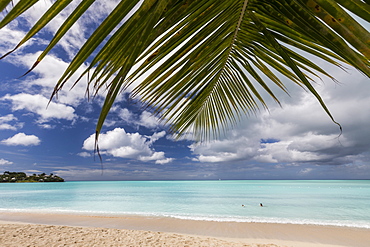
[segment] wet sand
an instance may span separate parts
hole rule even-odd
[[[370,242],[370,229],[328,226],[258,223],[219,222],[187,220],[170,218],[129,216],[116,217],[77,215],[49,214],[19,213],[0,213],[0,243],[1,247],[32,246],[251,246],[266,247],[279,246],[310,247],[308,246],[327,247],[352,246],[357,247],[368,247]]]

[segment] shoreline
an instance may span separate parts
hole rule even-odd
[[[216,222],[225,223],[231,222],[232,223],[238,223],[242,224],[246,223],[259,224],[267,224],[290,225],[306,225],[328,227],[350,228],[361,229],[365,229],[370,230],[370,223],[360,222],[353,223],[334,221],[306,220],[293,220],[287,219],[271,220],[271,221],[264,219],[261,220],[259,219],[248,220],[235,217],[236,218],[230,217],[222,217],[192,216],[172,215],[168,214],[164,215],[156,214],[134,214],[98,212],[74,211],[58,211],[26,210],[0,210],[0,222],[1,220],[1,214],[16,215],[57,215],[89,217],[114,218],[137,217],[138,218],[164,218],[181,220],[188,221]]]
[[[192,237],[199,239],[214,238],[218,241],[228,241],[232,243],[245,244],[239,246],[253,246],[253,244],[262,244],[262,246],[297,246],[301,247],[316,246],[328,247],[341,246],[348,246],[363,247],[367,246],[370,241],[370,229],[345,227],[313,225],[302,225],[270,223],[223,222],[192,220],[160,217],[134,216],[102,216],[42,213],[13,213],[8,212],[0,214],[0,228],[10,232],[16,229],[22,228],[40,231],[44,228],[53,226],[57,232],[68,229],[71,233],[66,235],[73,235],[74,230],[82,228],[86,230],[91,231],[90,235],[96,235],[97,229],[107,229],[121,231],[125,232],[130,231],[129,235],[141,234],[150,232],[156,234],[165,233],[166,237],[161,244],[165,243],[176,236],[180,239]],[[188,246],[199,246],[200,241],[198,244],[188,244]],[[160,244],[152,246],[164,246]]]

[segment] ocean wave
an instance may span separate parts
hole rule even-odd
[[[296,219],[265,217],[246,217],[230,216],[208,215],[175,214],[152,212],[114,212],[104,211],[82,210],[70,210],[61,208],[29,209],[4,209],[0,208],[0,212],[19,213],[31,213],[54,214],[62,214],[79,215],[90,216],[113,217],[135,216],[140,217],[159,217],[172,218],[184,220],[204,221],[225,222],[248,223],[263,223],[286,224],[312,225],[345,227],[370,229],[370,223],[363,221],[351,221],[329,220]]]
[[[344,227],[359,228],[363,228],[370,229],[370,222],[358,222],[336,221],[323,221],[304,219],[297,219],[275,218],[268,218],[250,217],[246,218],[242,217],[225,217],[213,216],[215,217],[209,216],[194,216],[186,215],[188,216],[178,215],[164,215],[164,217],[168,217],[186,220],[206,221],[225,222],[229,222],[252,223],[265,223],[288,224],[310,225],[333,226]]]

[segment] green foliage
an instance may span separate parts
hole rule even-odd
[[[0,183],[11,183],[32,182],[64,182],[64,179],[58,176],[52,174],[48,175],[44,173],[38,175],[34,174],[31,176],[27,176],[26,173],[22,172],[13,172],[5,171],[2,176],[1,174],[0,177]]]
[[[370,23],[370,1],[350,0],[161,0],[144,0],[136,11],[132,14],[134,7],[140,4],[140,0],[121,0],[116,7],[96,29],[81,48],[57,83],[53,92],[54,96],[80,67],[89,61],[89,66],[81,76],[90,72],[89,85],[94,87],[93,96],[102,89],[107,89],[106,98],[96,128],[97,138],[102,127],[106,117],[118,94],[128,87],[135,85],[132,96],[140,99],[170,126],[172,131],[177,137],[191,131],[200,139],[207,139],[217,136],[220,131],[237,122],[242,114],[254,114],[262,107],[267,108],[262,92],[264,91],[278,103],[279,101],[272,90],[274,84],[282,90],[286,91],[283,78],[304,88],[313,94],[331,119],[335,121],[324,101],[311,84],[313,80],[321,75],[334,79],[331,75],[304,56],[302,52],[311,54],[327,62],[340,67],[344,64],[350,65],[362,72],[365,76],[370,77],[370,32],[351,16],[357,16]],[[92,5],[96,0],[83,0],[63,23],[47,47],[34,64],[33,69]],[[68,0],[55,1],[50,8],[29,31],[14,50],[23,44],[57,16],[72,1]],[[0,29],[31,7],[38,1],[21,0],[12,8],[8,0],[0,5],[0,9],[11,9],[0,23]]]

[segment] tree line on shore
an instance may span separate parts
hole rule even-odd
[[[23,172],[13,172],[5,171],[2,176],[1,174],[0,177],[0,183],[10,183],[31,182],[64,182],[64,179],[58,176],[51,173],[50,175],[44,174],[46,173],[36,174],[30,175],[30,176]]]

